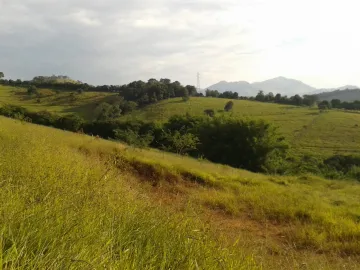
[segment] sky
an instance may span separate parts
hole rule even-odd
[[[0,0],[0,71],[4,72],[7,78],[30,79],[38,75],[67,75],[72,78],[96,85],[103,84],[124,84],[136,80],[147,80],[151,78],[169,78],[185,84],[197,85],[197,71],[201,78],[201,87],[206,87],[221,80],[254,82],[282,76],[299,80],[318,88],[337,87],[348,84],[360,85],[360,40],[358,14],[360,4],[357,0],[191,0]]]

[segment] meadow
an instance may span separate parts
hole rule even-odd
[[[155,150],[138,149],[125,145],[84,135],[72,133],[0,117],[0,264],[3,269],[47,269],[51,268],[92,269],[104,268],[113,269],[333,269],[360,269],[360,187],[357,182],[328,180],[310,175],[286,176],[263,175]]]

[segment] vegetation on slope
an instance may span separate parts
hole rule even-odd
[[[154,268],[166,269],[175,265],[187,269],[204,268],[250,269],[255,266],[252,258],[244,256],[243,242],[246,236],[254,242],[247,252],[256,254],[256,261],[268,269],[300,269],[306,267],[310,269],[339,269],[344,265],[349,269],[357,269],[360,243],[358,218],[360,214],[359,185],[353,182],[331,181],[311,176],[287,177],[277,177],[261,175],[156,151],[138,150],[111,142],[24,123],[0,117],[0,176],[1,182],[0,197],[2,262],[5,268],[23,268],[102,267],[115,268],[120,266],[125,269]],[[229,247],[224,249],[222,242],[209,234],[208,226],[204,224],[202,208],[221,213],[220,224],[210,218],[211,229],[224,231],[230,238]],[[248,220],[249,224],[244,233],[235,228],[227,230],[235,221],[243,223]],[[251,231],[254,226],[265,233],[266,241],[259,246],[259,237]],[[165,199],[160,208],[156,202],[160,196]],[[177,208],[179,197],[185,201]],[[342,259],[343,254],[347,256],[346,261]],[[197,215],[202,219],[193,219]]]
[[[119,170],[114,165],[94,157],[88,158],[80,152],[68,147],[67,139],[74,135],[55,133],[50,130],[37,128],[0,118],[0,215],[0,255],[1,269],[54,269],[71,268],[75,269],[108,268],[135,269],[167,269],[171,268],[184,269],[248,269],[255,268],[251,258],[244,258],[238,253],[223,248],[205,233],[206,228],[199,222],[165,208],[157,208],[141,193],[141,189],[135,190],[137,184],[126,170]]]

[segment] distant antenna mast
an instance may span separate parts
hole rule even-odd
[[[201,90],[200,78],[200,74],[198,71],[197,76],[197,91],[200,92]]]

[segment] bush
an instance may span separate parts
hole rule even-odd
[[[204,109],[204,114],[210,117],[214,117],[215,115],[215,111],[212,109],[206,109],[205,111]]]
[[[85,122],[82,118],[76,115],[72,115],[68,116],[62,117],[57,120],[55,124],[55,127],[66,130],[76,132],[80,130]]]
[[[31,95],[39,93],[38,92],[37,87],[33,85],[30,85],[27,90],[28,95]]]
[[[224,108],[224,112],[225,110],[227,112],[232,110],[234,104],[233,101],[228,101],[225,106]]]

